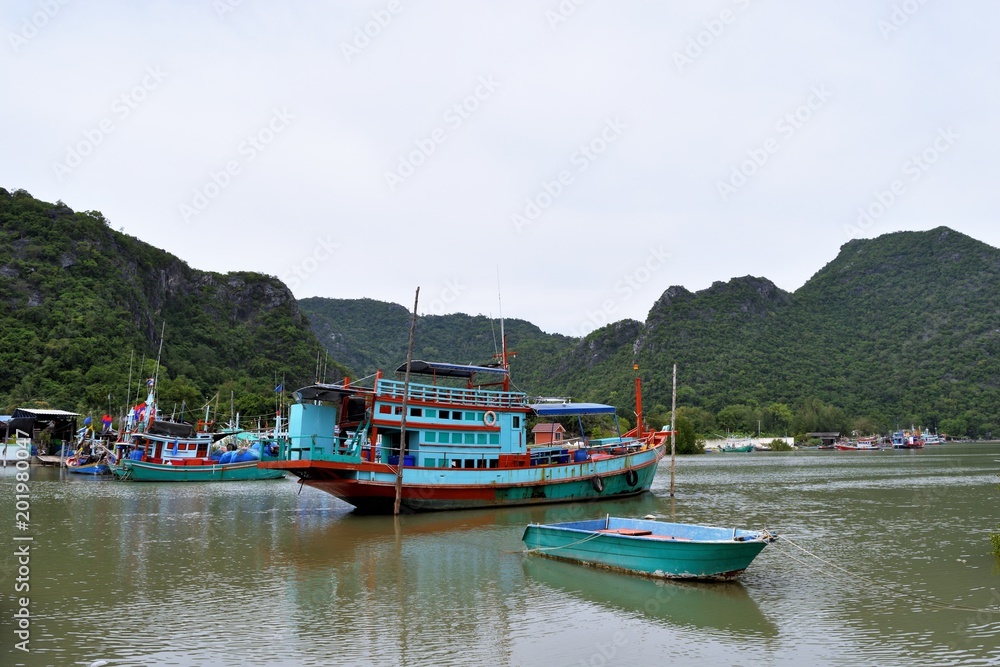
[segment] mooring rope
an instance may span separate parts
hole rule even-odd
[[[603,535],[600,533],[595,533],[579,540],[559,546],[551,547],[538,547],[531,549],[524,549],[522,553],[531,553],[541,551],[548,551],[560,549],[578,545],[596,538]]]
[[[884,589],[901,598],[912,598],[944,609],[973,612],[981,612],[994,613],[1000,611],[1000,607],[977,608],[963,605],[959,605],[942,602],[930,596],[908,593],[897,590],[889,584],[882,583],[848,570],[819,556],[791,540],[785,535],[781,535],[780,543],[789,544],[823,564],[838,571],[851,581],[859,580],[872,587]],[[814,567],[805,561],[794,556],[786,550],[780,549],[786,556],[795,561],[830,577],[837,578],[839,577],[820,567]]]

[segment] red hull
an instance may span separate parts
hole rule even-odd
[[[657,466],[658,458],[632,469],[635,483],[630,484],[625,471],[602,475],[599,491],[592,476],[570,478],[558,481],[546,480],[527,483],[493,484],[404,484],[401,493],[401,509],[408,512],[418,512],[544,504],[628,497],[643,493],[649,489]],[[390,467],[378,463],[347,464],[305,460],[298,461],[262,462],[259,467],[271,467],[289,470],[301,478],[301,483],[333,495],[356,507],[359,513],[382,514],[393,512],[395,501],[395,482],[356,478],[359,472],[390,472]]]

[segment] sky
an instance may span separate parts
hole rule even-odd
[[[156,1],[7,0],[0,7],[0,187],[104,214],[113,227],[170,252],[199,270],[263,272],[284,279],[296,297],[370,298],[412,306],[418,286],[420,314],[464,313],[527,319],[547,331],[579,336],[624,317],[642,320],[665,289],[678,284],[694,292],[741,275],[765,277],[794,292],[854,238],[946,226],[998,247],[1000,107],[1000,4],[983,0],[842,0],[834,3],[764,0],[417,2],[323,2],[246,0]]]

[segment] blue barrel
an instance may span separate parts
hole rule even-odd
[[[574,462],[582,462],[587,461],[589,457],[588,453],[586,449],[576,449],[574,453]]]

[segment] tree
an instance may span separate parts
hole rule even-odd
[[[717,416],[718,425],[730,431],[747,432],[756,432],[758,427],[759,414],[757,410],[747,405],[741,404],[730,405],[720,410]]]
[[[763,432],[771,434],[782,435],[787,433],[793,419],[794,415],[791,409],[785,403],[772,403],[762,410],[761,419],[762,428]]]
[[[704,454],[704,441],[698,440],[696,436],[694,427],[691,421],[683,415],[677,415],[675,443],[676,452],[679,454]]]

